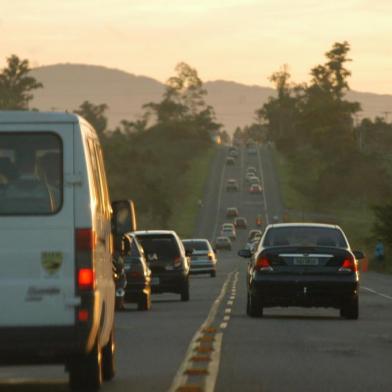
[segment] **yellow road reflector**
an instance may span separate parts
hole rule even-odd
[[[206,368],[187,368],[189,369],[185,370],[184,374],[191,375],[207,375],[208,373],[208,369]]]
[[[203,342],[213,342],[214,340],[214,336],[203,336],[199,338],[198,341]]]
[[[186,384],[182,386],[181,386],[176,389],[176,392],[203,392],[203,390],[202,386],[195,384]]]
[[[212,333],[216,333],[217,331],[217,329],[213,327],[207,327],[202,330],[204,331],[202,332],[211,334]]]
[[[205,346],[207,345],[202,345],[204,346],[199,346],[194,350],[197,351],[199,353],[208,353],[213,351],[213,349],[211,345]]]

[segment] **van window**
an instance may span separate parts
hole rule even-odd
[[[63,150],[61,138],[56,134],[49,132],[30,133],[22,132],[0,132],[0,215],[38,215],[55,214],[61,209],[63,198]]]

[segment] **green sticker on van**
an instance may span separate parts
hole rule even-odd
[[[49,275],[54,275],[60,268],[62,264],[63,260],[63,253],[61,252],[42,252],[41,255],[41,264],[42,266]]]

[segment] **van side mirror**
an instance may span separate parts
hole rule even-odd
[[[252,253],[250,250],[251,249],[243,249],[238,251],[238,254],[240,257],[249,258],[251,257]]]
[[[353,251],[353,253],[356,259],[359,260],[364,259],[365,257],[362,251],[358,250],[354,250],[356,251]]]
[[[135,206],[132,200],[121,200],[112,202],[112,234],[114,238],[114,244],[115,250],[119,250],[121,246],[121,241],[124,234],[133,231],[137,229]]]

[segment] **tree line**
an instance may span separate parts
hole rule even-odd
[[[148,102],[143,106],[140,118],[132,121],[124,119],[113,129],[108,128],[108,106],[104,103],[96,104],[86,100],[73,110],[92,124],[98,133],[104,152],[112,200],[132,197],[137,204],[139,213],[146,226],[153,224],[160,227],[167,227],[172,216],[181,206],[181,201],[187,196],[186,177],[193,160],[203,159],[213,145],[213,137],[220,135],[225,136],[225,132],[221,130],[221,125],[216,121],[214,109],[205,102],[206,91],[197,71],[186,63],[179,63],[175,69],[175,75],[167,80],[162,98],[159,102]],[[0,110],[28,110],[34,90],[44,87],[41,83],[29,75],[30,69],[28,60],[21,60],[14,55],[7,59],[7,66],[0,74]]]
[[[292,187],[304,198],[313,210],[324,212],[336,209],[373,208],[376,220],[372,235],[382,239],[392,247],[392,229],[389,218],[392,214],[392,129],[392,125],[380,118],[372,119],[366,118],[356,125],[355,120],[361,109],[360,102],[352,102],[346,99],[351,73],[348,65],[352,61],[349,57],[350,46],[348,41],[334,43],[331,49],[325,53],[325,62],[310,69],[310,81],[306,83],[296,83],[292,82],[288,66],[284,65],[269,78],[276,88],[276,97],[270,97],[264,105],[255,111],[256,122],[247,127],[237,129],[233,139],[241,141],[249,139],[272,142],[288,163]]]

